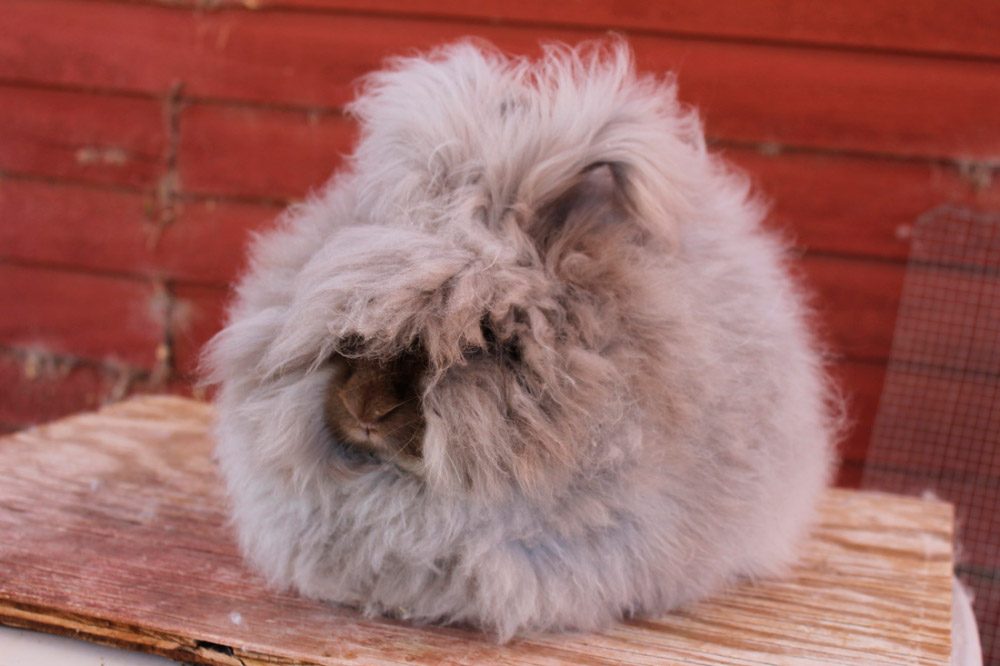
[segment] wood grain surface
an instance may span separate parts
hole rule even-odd
[[[950,650],[952,509],[940,501],[836,490],[824,497],[820,522],[803,551],[802,560],[786,580],[743,585],[719,597],[661,618],[627,622],[597,635],[549,635],[526,638],[500,647],[467,630],[456,628],[417,628],[401,623],[363,618],[354,612],[270,590],[242,564],[226,522],[224,496],[211,459],[210,405],[177,397],[151,395],[0,438],[0,622],[143,650],[203,664],[454,664],[465,663],[534,664],[947,664]]]

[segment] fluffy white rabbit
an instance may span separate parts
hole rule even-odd
[[[716,592],[733,580],[780,574],[792,560],[830,474],[836,425],[820,353],[810,333],[802,294],[788,275],[783,243],[761,228],[762,207],[748,196],[748,182],[707,151],[698,116],[678,102],[672,80],[636,74],[627,44],[614,41],[573,47],[549,45],[538,60],[508,57],[483,44],[457,43],[420,57],[396,59],[368,78],[349,110],[360,122],[361,138],[347,165],[317,196],[285,213],[276,229],[257,238],[226,327],[211,344],[207,360],[218,390],[218,458],[228,487],[242,551],[274,583],[314,597],[422,622],[471,623],[505,640],[522,631],[599,628],[623,616],[658,614]],[[410,406],[405,447],[379,424],[395,398]],[[360,398],[351,376],[378,377],[381,368],[395,378]],[[407,358],[406,373],[391,369]]]

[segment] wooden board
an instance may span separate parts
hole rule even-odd
[[[113,137],[121,115],[110,105],[97,103],[106,99],[135,100],[87,93],[66,93],[45,99],[49,115],[61,114],[61,121],[38,126],[34,106],[25,113],[33,122],[2,116],[6,100],[15,109],[23,97],[4,94],[0,85],[0,169],[13,177],[0,179],[0,215],[11,222],[0,227],[0,256],[11,259],[54,262],[84,268],[138,273],[157,269],[184,281],[226,283],[233,273],[169,265],[173,253],[160,251],[154,258],[140,244],[149,242],[147,227],[160,216],[154,191],[112,189],[88,181],[105,177],[128,179],[129,162],[114,163],[113,157],[133,155],[127,139]],[[764,155],[755,148],[724,145],[718,150],[750,175],[759,194],[774,204],[770,223],[788,233],[800,246],[811,251],[905,260],[909,250],[909,227],[923,212],[944,204],[1000,210],[1000,178],[991,178],[988,171],[972,172],[957,165],[915,161],[881,160],[858,156],[791,152]],[[219,247],[233,246],[238,253],[243,231],[276,214],[281,202],[300,198],[323,184],[338,167],[355,142],[355,125],[332,114],[312,115],[303,111],[190,103],[179,113],[180,135],[177,148],[175,187],[182,200],[173,210],[174,225],[160,236],[165,241],[207,218],[198,204],[216,200],[217,215],[228,221],[213,234]],[[99,109],[110,106],[103,117],[109,137],[76,139],[63,129],[76,121],[64,108]],[[157,174],[146,174],[152,184]]]
[[[253,10],[283,7],[440,17],[494,22],[529,23],[557,26],[574,25],[608,29],[719,38],[784,42],[993,57],[1000,56],[996,35],[1000,22],[995,6],[974,0],[911,0],[905,4],[905,14],[896,0],[844,0],[824,4],[820,10],[814,3],[767,0],[749,3],[738,0],[717,0],[711,4],[694,0],[661,0],[655,3],[642,0],[488,0],[472,3],[461,0],[214,0],[217,5]],[[170,0],[198,7],[199,0]]]
[[[0,32],[0,79],[74,88],[100,89],[163,96],[180,81],[185,97],[333,109],[354,98],[356,78],[379,67],[385,57],[425,49],[473,34],[514,53],[537,54],[540,38],[574,43],[604,35],[604,31],[487,24],[472,26],[458,22],[414,18],[287,11],[250,12],[238,11],[203,12],[175,6],[57,0],[7,0],[4,4],[5,31]],[[704,41],[638,34],[630,38],[643,71],[678,71],[682,101],[702,107],[710,137],[742,141],[762,141],[824,149],[888,153],[909,156],[991,159],[1000,151],[1000,89],[995,82],[1000,65],[990,61],[922,57],[746,43]]]
[[[161,105],[158,101],[123,95],[101,95],[0,84],[0,170],[43,174],[48,177],[73,179],[106,186],[154,187],[164,166],[167,139]]]
[[[92,358],[113,358],[140,368],[151,369],[155,366],[168,314],[164,294],[151,283],[132,279],[45,269],[39,267],[0,263],[0,345],[28,348],[42,348],[55,352],[70,353]]]
[[[270,590],[240,562],[226,521],[222,489],[210,458],[210,405],[180,398],[160,396],[136,399],[0,439],[0,622],[124,646],[205,664],[457,664],[461,663],[544,664],[947,664],[950,650],[952,509],[940,501],[834,490],[823,499],[821,520],[790,579],[743,586],[691,608],[661,618],[629,622],[597,635],[543,635],[500,647],[471,632],[455,628],[416,628],[402,623],[360,618],[357,613]]]

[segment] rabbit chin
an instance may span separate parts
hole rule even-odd
[[[347,165],[317,196],[286,211],[275,229],[258,237],[225,328],[210,344],[206,358],[218,391],[218,455],[243,553],[278,586],[292,586],[308,596],[428,622],[473,623],[504,641],[522,631],[599,628],[623,616],[660,613],[717,591],[735,579],[779,574],[790,563],[830,472],[838,424],[820,350],[808,329],[804,295],[787,274],[784,244],[760,226],[764,214],[742,177],[707,151],[698,117],[677,101],[672,79],[638,75],[623,41],[548,47],[536,62],[508,58],[484,44],[456,43],[421,57],[401,58],[368,77],[350,111],[361,122],[361,140]],[[416,348],[427,365],[419,399],[425,428],[420,460],[400,456],[361,466],[334,445],[323,414],[332,354],[387,360]]]
[[[338,438],[342,446],[354,448],[371,454],[377,464],[382,462],[394,464],[401,469],[412,474],[422,475],[424,468],[422,459],[400,450],[398,442],[376,433],[366,432],[361,428],[346,428],[342,426]]]

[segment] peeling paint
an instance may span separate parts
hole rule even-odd
[[[1000,159],[993,160],[957,160],[956,165],[958,169],[959,177],[965,182],[971,186],[974,191],[979,192],[990,188],[993,184],[995,175],[1000,166]]]
[[[156,199],[149,208],[147,218],[151,224],[147,231],[147,248],[151,251],[155,250],[163,233],[177,219],[180,208],[179,202],[180,180],[178,168],[178,158],[180,142],[180,121],[183,104],[182,97],[183,85],[179,82],[175,82],[163,102],[162,112],[167,141],[163,157],[164,170],[157,182]]]
[[[45,379],[60,379],[66,377],[76,364],[73,360],[55,354],[46,350],[37,348],[23,350],[22,370],[25,378],[31,381]]]
[[[163,337],[158,343],[154,351],[155,357],[155,364],[150,374],[149,381],[155,385],[162,385],[170,378],[173,354],[173,337],[171,332],[174,316],[175,300],[166,283],[157,280],[153,285],[154,291],[148,303],[148,314],[150,318],[163,332]]]
[[[166,362],[170,357],[170,350],[168,346],[164,343],[160,343],[156,349],[155,355],[158,362]]]
[[[759,144],[757,148],[758,153],[762,155],[771,157],[779,155],[784,151],[784,147],[780,143],[773,141],[766,141]]]
[[[153,294],[148,303],[148,314],[151,320],[158,326],[164,326],[168,324],[170,319],[171,296],[164,283],[158,281],[153,283]]]
[[[195,319],[194,309],[190,301],[183,299],[176,299],[172,304],[172,309],[170,315],[170,329],[176,333],[184,333],[189,331]]]
[[[169,372],[169,365],[162,374],[130,366],[113,357],[101,360],[89,359],[55,352],[40,346],[26,348],[0,348],[0,354],[14,360],[20,367],[25,379],[32,383],[39,382],[44,386],[65,381],[75,370],[87,370],[100,376],[100,386],[99,390],[87,389],[82,394],[86,404],[94,406],[116,402],[126,397],[136,390],[154,390],[164,388]]]
[[[220,29],[216,37],[215,45],[216,51],[224,51],[227,45],[231,31],[231,24],[224,24]]]
[[[262,0],[197,0],[194,7],[199,10],[209,11],[231,7],[241,7],[245,9],[254,10],[260,9],[263,5]]]
[[[107,403],[119,401],[128,395],[136,379],[135,373],[131,372],[127,369],[119,366],[109,365],[108,370],[112,376],[113,382],[104,402]]]
[[[92,165],[97,164],[117,166],[121,166],[125,164],[129,161],[129,154],[125,149],[115,146],[86,146],[78,149],[75,154],[75,158],[78,163],[84,165]]]

